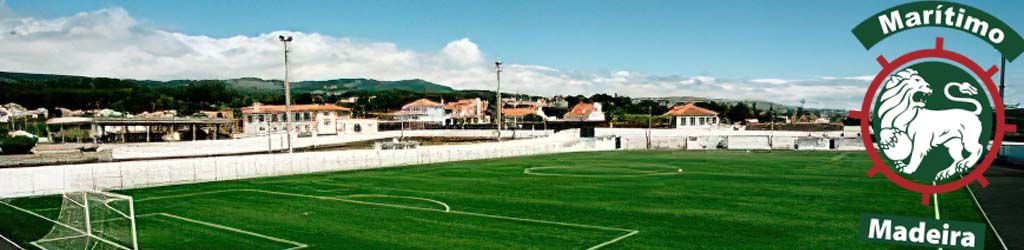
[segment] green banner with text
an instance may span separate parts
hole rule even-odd
[[[904,245],[934,247],[946,249],[984,249],[986,224],[959,221],[926,219],[909,217],[869,214],[862,214],[858,234],[860,240],[868,242],[898,244]]]
[[[1024,38],[1004,22],[993,16],[983,11],[963,4],[940,1],[923,1],[908,3],[890,8],[876,14],[860,23],[852,31],[856,37],[865,48],[869,49],[884,39],[892,35],[903,31],[921,27],[943,27],[958,30],[969,33],[984,40],[991,45],[1011,62],[1024,51]]]

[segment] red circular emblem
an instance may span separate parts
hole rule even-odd
[[[943,49],[943,38],[937,37],[935,48],[914,51],[899,57],[890,63],[882,55],[877,58],[883,69],[877,74],[868,88],[860,111],[850,111],[849,116],[860,119],[861,133],[866,150],[874,165],[867,173],[872,177],[880,172],[894,183],[906,189],[922,194],[922,204],[926,205],[930,204],[930,195],[954,191],[976,181],[983,187],[987,186],[988,182],[983,175],[995,159],[997,154],[989,153],[966,175],[958,180],[947,183],[935,185],[920,184],[907,179],[893,171],[880,157],[874,145],[870,131],[871,125],[869,112],[876,93],[885,80],[895,71],[910,62],[923,59],[943,59],[951,61],[964,67],[972,74],[980,78],[993,102],[995,117],[993,140],[987,152],[998,152],[1001,145],[1005,132],[1012,132],[1016,129],[1015,125],[1005,124],[1005,116],[1003,103],[999,95],[992,93],[1000,93],[991,78],[1000,70],[994,65],[987,70],[983,70],[978,64],[961,54]]]

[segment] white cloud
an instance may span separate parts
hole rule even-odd
[[[875,76],[873,75],[866,75],[862,76],[849,76],[845,77],[825,76],[820,78],[823,80],[828,80],[826,81],[837,80],[852,80],[869,82],[873,80]]]
[[[494,89],[494,61],[468,38],[458,38],[433,51],[414,51],[389,42],[364,42],[316,33],[274,31],[258,35],[219,38],[165,31],[141,24],[121,8],[105,9],[50,19],[17,16],[0,1],[0,71],[31,72],[162,80],[254,77],[278,79],[282,77],[282,48],[277,35],[292,35],[296,41],[290,44],[293,80],[316,80],[355,77],[395,80],[419,78],[448,85],[458,89]],[[502,91],[542,95],[612,93],[634,96],[698,96],[743,99],[760,99],[792,104],[806,98],[808,106],[844,108],[853,107],[866,87],[862,77],[824,77],[814,80],[788,80],[773,78],[749,79],[724,79],[706,75],[650,75],[636,71],[579,71],[510,62],[506,64],[502,74]]]
[[[756,83],[774,84],[778,85],[779,84],[784,84],[789,82],[791,82],[783,79],[771,78],[766,78],[764,79],[756,79],[750,80],[751,82]]]

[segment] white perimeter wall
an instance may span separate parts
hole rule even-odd
[[[389,167],[407,165],[556,153],[607,150],[614,150],[615,138],[579,139],[577,130],[569,130],[548,137],[501,142],[477,144],[428,146],[404,150],[360,150],[267,154],[196,158],[117,162],[0,169],[0,198],[43,195],[82,190],[110,190],[262,177]]]
[[[111,155],[113,159],[120,160],[166,158],[223,155],[267,152],[271,150],[277,151],[287,149],[287,138],[285,134],[275,134],[275,135],[226,140],[216,140],[173,142],[122,144],[108,144],[103,147],[111,149]],[[398,137],[403,135],[408,136],[431,137],[435,136],[448,137],[495,137],[496,130],[410,130],[408,131],[391,131],[353,134],[323,135],[315,137],[298,138],[293,135],[292,142],[293,148],[301,148],[328,145],[337,145],[351,142]],[[519,130],[517,131],[502,131],[502,138],[532,138],[550,135],[553,131],[535,130]]]
[[[846,150],[853,151],[864,150],[863,143],[860,137],[843,137],[843,131],[812,132],[800,131],[738,131],[727,128],[723,129],[650,129],[651,149],[658,149],[710,150],[720,148],[738,150],[767,150],[771,149],[786,150]],[[637,128],[599,128],[594,132],[599,136],[622,136],[622,149],[647,149],[647,129]],[[830,148],[830,141],[834,141],[836,148]]]

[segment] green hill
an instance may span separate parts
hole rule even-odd
[[[392,81],[387,81],[359,78],[342,78],[340,79],[313,81],[300,81],[292,83],[292,90],[296,93],[301,93],[318,91],[331,92],[338,94],[354,90],[371,91],[369,92],[397,89],[425,93],[448,93],[456,91],[447,86],[419,79],[415,79]],[[220,80],[177,80],[163,81],[122,79],[118,80],[158,86],[180,86],[199,81],[222,81],[233,89],[244,91],[278,91],[282,89],[282,80],[268,80],[250,77],[243,78]],[[70,82],[88,81],[94,79],[113,79],[111,78],[48,74],[21,73],[9,72],[0,72],[0,82],[13,83],[65,81]]]
[[[282,81],[253,78],[243,78],[220,80],[174,80],[166,81],[123,79],[66,75],[0,72],[0,103],[15,102],[27,107],[87,109],[110,108],[134,113],[154,110],[173,109],[189,113],[199,110],[245,107],[255,102],[275,104],[284,102]],[[371,94],[382,92],[404,91],[420,94],[452,94],[456,91],[446,86],[419,79],[392,81],[384,81],[369,79],[335,79],[322,81],[299,81],[292,84],[293,98],[297,103],[308,102],[315,94],[320,100],[331,101],[348,92]]]

